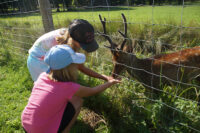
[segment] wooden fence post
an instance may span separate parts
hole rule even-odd
[[[38,0],[40,9],[40,12],[42,16],[43,25],[45,32],[48,32],[54,30],[54,26],[53,21],[51,8],[49,0]]]

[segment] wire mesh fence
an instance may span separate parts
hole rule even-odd
[[[200,10],[200,1],[179,0],[175,2],[170,1],[162,2],[158,0],[142,1],[133,1],[129,0],[116,2],[109,0],[103,0],[99,1],[95,0],[75,1],[71,3],[65,0],[59,1],[50,0],[54,25],[56,29],[67,26],[73,19],[86,19],[94,25],[96,38],[100,45],[100,48],[89,56],[88,66],[92,66],[93,69],[103,74],[109,75],[114,67],[112,64],[118,65],[127,70],[129,74],[124,72],[120,73],[113,73],[113,75],[123,78],[123,83],[116,88],[124,90],[120,93],[115,95],[131,95],[128,99],[129,116],[139,114],[138,117],[145,118],[143,115],[147,117],[146,123],[150,123],[149,132],[200,132],[200,128],[199,96],[200,92],[199,75],[199,60],[193,60],[193,57],[199,57],[198,46],[200,43],[199,34],[200,36],[200,16],[198,13]],[[13,55],[18,56],[26,61],[28,55],[28,51],[36,40],[38,38],[45,33],[43,28],[42,19],[39,11],[39,5],[37,0],[5,0],[0,3],[0,35],[1,47],[9,49]],[[106,30],[109,32],[106,35],[114,42],[119,45],[126,39],[126,45],[132,45],[134,51],[130,53],[121,49],[109,49],[103,45],[111,45],[102,37],[103,29],[99,18],[99,14],[106,18]],[[175,77],[168,77],[160,72],[154,73],[153,63],[161,60],[161,64],[173,66],[177,73],[172,73]],[[171,53],[190,48],[197,49],[194,53],[188,53],[191,57],[187,61],[189,65],[184,65],[180,59],[187,53],[179,52],[175,56]],[[115,62],[112,58],[111,51],[124,53],[127,57],[122,60],[126,60],[130,63]],[[121,17],[121,12],[125,15],[127,20],[128,32],[126,37],[120,36],[117,30],[124,31],[124,23]],[[188,82],[184,82],[181,75],[184,70],[191,69],[190,73],[195,77]],[[152,65],[141,68],[140,65],[131,65],[135,63],[132,57],[136,57],[145,64],[150,60]],[[171,55],[169,60],[157,58],[167,53]],[[151,76],[144,81],[139,79],[144,77],[145,75],[136,74],[141,72]],[[160,80],[158,87],[153,84],[156,77]],[[161,82],[162,78],[173,84],[166,84]],[[135,109],[136,109],[143,113],[135,113]],[[163,67],[163,71],[167,71],[172,72]],[[131,74],[133,70],[135,73]],[[114,99],[121,99],[119,97]],[[130,127],[132,126],[130,122]]]

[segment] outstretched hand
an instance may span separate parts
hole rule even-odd
[[[111,76],[103,75],[105,81],[110,81],[108,80],[115,79]]]
[[[121,83],[121,80],[117,79],[111,79],[107,81],[114,84],[118,83]]]
[[[122,78],[120,77],[115,78],[111,76],[103,75],[105,81],[108,81],[114,79],[121,81]]]

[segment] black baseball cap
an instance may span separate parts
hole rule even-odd
[[[92,25],[87,21],[82,19],[76,19],[72,21],[68,28],[70,36],[75,40],[80,43],[81,48],[88,52],[92,52],[98,49],[99,47],[99,46],[95,39],[94,38],[94,29]]]

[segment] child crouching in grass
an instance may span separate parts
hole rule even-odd
[[[120,82],[119,80],[113,79],[108,80],[105,84],[100,85],[93,88],[82,86],[76,83],[77,76],[77,70],[78,64],[83,64],[85,61],[85,55],[80,53],[75,53],[72,48],[66,45],[57,45],[50,49],[50,50],[46,55],[44,60],[50,67],[50,74],[44,73],[41,74],[38,79],[35,83],[30,97],[28,103],[23,111],[21,118],[23,127],[27,133],[33,133],[68,133],[71,127],[76,120],[82,106],[82,102],[81,98],[90,96],[94,95],[103,91],[110,86]]]

